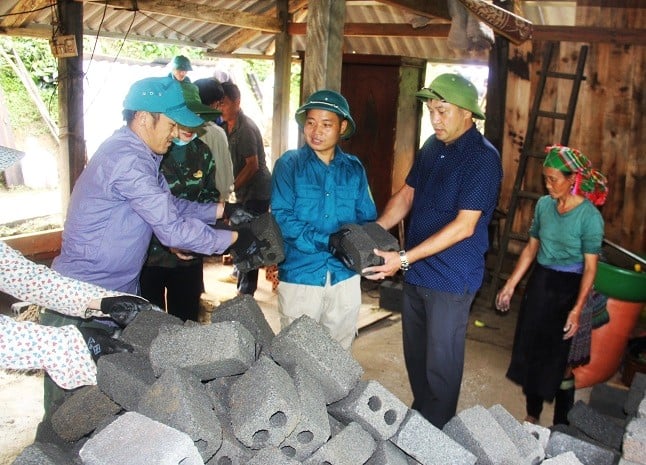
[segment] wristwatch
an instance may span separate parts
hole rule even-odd
[[[400,269],[403,271],[408,271],[410,267],[410,266],[407,255],[405,250],[400,250],[399,253],[400,260],[401,264]]]

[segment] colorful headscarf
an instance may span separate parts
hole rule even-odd
[[[571,193],[584,196],[594,204],[599,206],[604,204],[606,200],[608,192],[606,176],[597,170],[592,168],[592,164],[586,156],[578,150],[558,144],[546,147],[547,154],[543,166],[556,169],[566,173],[575,173],[576,179]]]

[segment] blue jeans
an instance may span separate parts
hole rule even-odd
[[[406,365],[413,396],[412,408],[420,412],[427,420],[440,430],[456,413],[463,372],[466,330],[470,308],[476,293],[455,294],[437,291],[404,283],[403,308],[402,312],[403,346]]]

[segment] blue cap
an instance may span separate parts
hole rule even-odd
[[[125,110],[154,112],[163,114],[180,125],[191,128],[201,126],[205,121],[188,108],[183,93],[182,88],[178,81],[168,76],[166,77],[152,77],[143,79],[136,82],[132,85],[124,100],[123,106]]]

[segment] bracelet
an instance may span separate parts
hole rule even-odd
[[[410,267],[409,261],[405,250],[401,250],[399,251],[400,265],[400,269],[403,271],[408,271]]]

